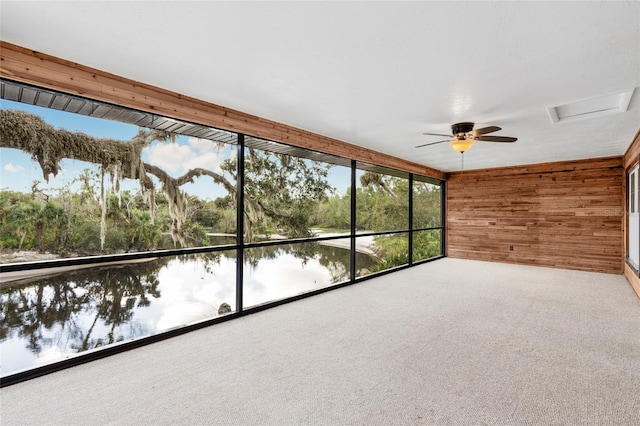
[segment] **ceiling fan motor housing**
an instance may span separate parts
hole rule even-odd
[[[465,134],[470,132],[473,130],[474,124],[473,122],[462,122],[460,123],[456,123],[451,126],[453,135]]]

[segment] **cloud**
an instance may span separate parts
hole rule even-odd
[[[191,137],[188,141],[188,144],[195,150],[202,152],[217,152],[217,146],[209,140]]]
[[[174,143],[161,143],[150,146],[144,150],[147,151],[150,163],[163,169],[168,172],[177,172],[181,174],[190,169],[198,168],[202,168],[213,171],[220,171],[219,166],[222,160],[214,143],[205,139],[189,138],[186,145]]]
[[[8,172],[14,173],[18,173],[24,171],[24,167],[23,167],[19,165],[14,165],[13,163],[9,162],[4,166],[4,170]]]

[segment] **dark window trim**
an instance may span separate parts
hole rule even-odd
[[[0,387],[6,386],[139,347],[212,325],[281,305],[389,274],[414,266],[445,258],[444,238],[445,234],[445,180],[347,159],[335,155],[322,153],[306,148],[300,148],[282,143],[263,139],[266,142],[292,148],[294,153],[305,152],[314,153],[309,160],[323,161],[321,156],[334,157],[336,162],[326,161],[346,168],[345,162],[350,161],[351,179],[351,224],[349,233],[336,236],[299,238],[246,243],[243,238],[244,224],[244,171],[245,135],[237,132],[209,127],[210,129],[235,134],[237,150],[238,173],[236,205],[237,222],[236,243],[217,246],[195,247],[59,259],[45,261],[10,263],[0,265],[0,272],[8,272],[44,269],[67,266],[92,265],[96,267],[106,266],[110,263],[129,260],[228,251],[236,251],[237,266],[236,275],[236,311],[223,316],[209,319],[128,341],[109,345],[96,350],[85,351],[64,360],[0,377]],[[271,301],[244,309],[242,299],[244,258],[243,254],[245,249],[302,243],[314,243],[338,239],[350,239],[350,277],[346,281],[279,300]],[[357,181],[356,176],[358,170],[372,171],[395,177],[407,178],[411,184],[415,181],[439,186],[441,193],[441,225],[435,227],[413,228],[412,184],[410,187],[408,205],[409,209],[409,218],[408,229],[362,232],[356,231],[356,217],[357,209],[356,196]],[[408,263],[362,276],[356,278],[356,239],[360,237],[393,235],[406,233],[409,242]],[[441,236],[440,254],[431,258],[412,261],[412,240],[413,232],[442,229]],[[152,116],[152,114],[73,95],[66,95],[71,97]],[[170,119],[173,121],[208,127],[182,120]],[[0,79],[4,83],[16,84],[9,80]],[[59,93],[48,89],[41,89],[48,92]],[[37,87],[22,84],[26,87]]]

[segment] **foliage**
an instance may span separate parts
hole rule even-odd
[[[245,217],[245,241],[254,241],[258,235],[267,235],[273,233],[280,233],[293,238],[310,236],[311,219],[318,205],[333,189],[328,182],[327,178],[330,165],[284,154],[268,152],[248,147],[245,151],[244,177]],[[236,159],[224,161],[221,167],[225,172],[232,173],[236,171]]]
[[[187,246],[190,239],[199,238],[202,234],[192,235],[187,234],[184,227],[187,217],[187,197],[181,187],[198,176],[207,175],[218,181],[226,183],[223,177],[212,171],[198,168],[190,170],[182,176],[175,179],[159,167],[143,162],[141,151],[155,141],[166,143],[176,142],[176,135],[168,132],[140,128],[136,136],[129,141],[93,137],[80,132],[72,132],[65,129],[56,129],[37,115],[22,111],[10,110],[0,110],[0,147],[19,149],[31,155],[33,160],[39,163],[42,170],[44,179],[48,181],[51,174],[57,175],[61,168],[60,163],[64,158],[89,162],[99,167],[99,186],[89,181],[89,174],[85,175],[85,187],[91,190],[92,198],[96,199],[96,193],[100,209],[100,250],[105,250],[106,225],[105,220],[107,205],[105,190],[105,175],[111,176],[110,192],[119,195],[121,180],[126,178],[138,180],[140,184],[140,195],[148,206],[151,224],[155,222],[155,193],[157,184],[161,184],[161,192],[166,200],[171,224],[169,231],[174,241],[174,245]],[[186,229],[197,229],[190,225]]]
[[[385,270],[394,267],[408,264],[409,259],[407,233],[375,237],[376,253],[380,259],[376,264],[371,267],[372,272]],[[441,255],[441,243],[440,230],[429,230],[427,231],[418,231],[413,233],[413,261],[416,262]]]
[[[0,242],[3,247],[14,247],[18,250],[27,249],[35,249],[43,253],[49,246],[58,246],[64,241],[67,217],[63,209],[51,201],[39,202],[26,197],[22,194],[11,191],[1,191],[0,196]]]
[[[408,229],[408,180],[369,172],[364,172],[360,177],[361,186],[356,189],[356,230],[379,231]],[[342,196],[336,195],[329,197],[320,208],[317,226],[324,227],[348,229],[350,225],[351,198],[349,192]]]
[[[329,228],[346,231],[350,230],[351,214],[351,191],[349,187],[344,195],[335,194],[325,198],[317,207],[311,220],[313,226],[324,228]]]
[[[237,158],[224,160],[217,171],[195,168],[178,177],[171,176],[161,168],[143,161],[141,151],[152,143],[175,143],[176,134],[141,128],[131,141],[95,138],[82,133],[54,128],[36,115],[20,111],[1,110],[0,146],[18,149],[30,154],[40,165],[45,179],[61,170],[60,161],[65,158],[89,162],[98,167],[86,170],[61,188],[42,190],[38,181],[33,184],[31,194],[2,190],[0,194],[0,248],[48,251],[62,255],[89,255],[159,249],[164,248],[209,245],[209,234],[236,234]],[[328,181],[330,164],[246,147],[244,168],[245,242],[262,240],[275,233],[294,238],[311,236],[311,227],[331,228],[345,231],[351,228],[351,190],[338,195]],[[410,189],[408,179],[365,171],[360,173],[356,196],[356,230],[389,231],[409,228],[408,200],[411,189],[414,197],[414,227],[426,228],[440,225],[440,190],[438,186],[418,181]],[[380,237],[376,240],[382,268],[407,262],[406,237]],[[204,200],[185,192],[182,187],[200,176],[208,177],[226,190],[226,194],[214,200]],[[415,234],[414,248],[416,258],[430,257],[440,252],[438,235],[428,232]],[[121,190],[123,182],[139,183],[139,190]]]
[[[422,231],[414,232],[413,239],[413,262],[417,261],[427,259],[441,255],[441,230],[430,230],[428,231]]]
[[[413,221],[414,229],[434,227],[441,226],[442,217],[441,214],[441,191],[440,186],[424,182],[414,181],[413,190]]]
[[[356,229],[375,232],[409,229],[408,201],[409,197],[409,180],[370,172],[363,172],[360,177],[360,185],[357,189],[356,198]],[[440,206],[440,186],[414,180],[413,189],[413,228],[426,228],[440,226],[441,219]],[[372,273],[408,263],[408,243],[406,234],[399,235],[381,236],[375,238],[376,253],[379,260],[371,269]],[[348,228],[350,216],[350,197],[346,195],[341,197],[336,195],[329,198],[319,208],[318,226]],[[440,254],[440,235],[437,231],[414,232],[413,251],[414,260],[426,259]]]
[[[60,163],[63,158],[78,159],[107,167],[119,165],[124,176],[132,178],[138,178],[142,172],[141,153],[147,142],[142,139],[138,139],[126,144],[114,139],[100,138],[95,138],[80,132],[73,132],[63,129],[56,129],[38,116],[24,111],[2,109],[0,113],[0,147],[5,147],[19,149],[30,154],[33,160],[40,164],[44,179],[48,181],[50,174],[57,175],[61,169]]]
[[[380,260],[372,266],[371,271],[373,272],[385,270],[394,267],[406,264],[408,264],[408,243],[406,234],[399,234],[401,235],[380,236],[375,238],[376,252]]]
[[[175,134],[141,128],[131,141],[97,138],[78,132],[56,129],[38,116],[23,111],[1,110],[0,146],[18,149],[30,154],[40,165],[45,180],[59,172],[61,160],[65,158],[86,161],[99,166],[98,171],[87,171],[76,180],[80,185],[80,198],[73,193],[59,194],[55,205],[66,211],[69,221],[64,240],[70,246],[54,248],[55,251],[70,251],[82,244],[94,253],[153,248],[159,239],[158,233],[169,233],[175,244],[183,247],[207,244],[206,232],[235,232],[235,214],[230,211],[235,203],[237,182],[235,160],[227,160],[222,166],[223,174],[200,168],[192,169],[176,179],[159,167],[143,162],[142,150],[156,140],[165,143],[175,142]],[[331,189],[327,181],[328,165],[289,156],[248,149],[245,167],[245,186],[247,240],[251,242],[256,232],[281,231],[292,237],[309,236],[309,219],[316,203]],[[5,247],[21,246],[26,242],[28,249],[36,245],[42,250],[47,244],[46,238],[53,239],[57,236],[39,234],[38,229],[49,229],[55,217],[47,218],[53,204],[39,214],[35,205],[14,209],[10,217],[7,212],[4,219],[14,221],[23,218],[29,224],[9,230],[2,242]],[[227,190],[228,195],[218,201],[205,202],[187,194],[180,188],[199,176],[209,176]],[[119,183],[126,178],[139,180],[140,191],[122,199]],[[100,217],[98,238],[101,243],[98,251],[88,239],[96,237],[96,217]],[[106,187],[105,174],[111,177],[111,187]],[[156,196],[156,186],[160,186],[161,197]]]

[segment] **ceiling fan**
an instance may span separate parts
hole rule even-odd
[[[468,150],[477,141],[511,143],[517,141],[517,138],[500,136],[485,136],[486,134],[499,131],[502,128],[495,126],[490,126],[479,129],[473,130],[474,123],[470,122],[462,122],[451,125],[453,135],[448,135],[436,133],[423,133],[423,135],[429,135],[447,137],[448,139],[422,144],[415,147],[418,148],[441,143],[449,142],[453,149],[462,154]]]

